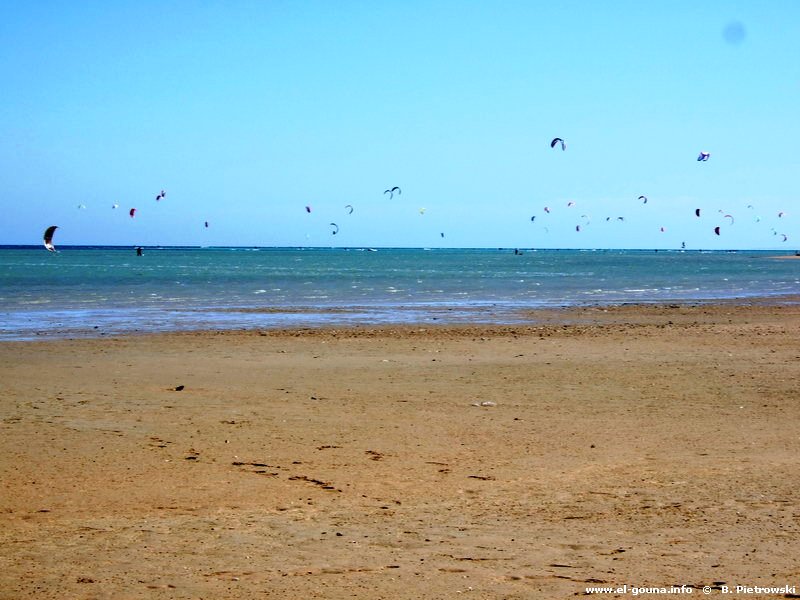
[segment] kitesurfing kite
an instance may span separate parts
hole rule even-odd
[[[714,228],[714,233],[719,236],[720,234],[720,227],[718,226]]]
[[[648,200],[647,196],[641,195],[638,197],[638,200],[643,200],[643,203],[646,204]]]
[[[344,206],[346,207],[344,208],[348,210],[348,214],[352,214],[354,210],[353,206],[348,204],[348,205]]]
[[[705,151],[701,151],[697,159],[697,161],[706,161],[710,158],[710,153]]]
[[[132,218],[134,218],[137,210],[136,208],[131,208],[129,212],[129,216]]]
[[[696,210],[695,208],[695,213],[696,217],[700,217],[701,211],[700,207],[699,209],[698,207]]]
[[[117,209],[119,206],[119,204],[116,204],[116,203],[112,205],[112,209]]]
[[[307,213],[311,213],[312,211],[311,207],[308,204],[307,206],[306,204],[305,209]]]
[[[384,195],[387,193],[391,194],[390,195],[390,199],[392,199],[395,192],[399,193],[398,194],[398,195],[402,193],[401,189],[397,186],[395,186],[391,188],[384,191]]]
[[[52,242],[53,236],[55,231],[58,227],[54,225],[47,228],[44,233],[43,240],[44,245],[47,250],[51,252],[56,252],[55,248]]]
[[[555,147],[559,142],[560,144],[563,152],[566,148],[566,145],[563,139],[556,137],[551,141],[550,146],[551,148],[555,148]]]
[[[333,223],[330,223],[330,226],[334,228],[331,233],[334,235],[336,235],[337,234],[339,230],[339,226],[335,223],[331,222]]]
[[[729,214],[726,214],[722,217],[725,218],[729,218],[730,220],[730,225],[732,225],[734,224],[734,220],[733,216]]]
[[[166,194],[164,190],[161,190],[159,194],[156,197],[156,201],[159,201],[164,198]]]

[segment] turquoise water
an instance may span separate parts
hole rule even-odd
[[[0,248],[0,339],[89,336],[121,333],[178,330],[290,327],[364,324],[452,322],[515,323],[525,320],[520,311],[528,308],[639,302],[695,301],[789,295],[800,293],[800,261],[771,259],[775,252],[584,251],[568,250],[525,251],[517,256],[513,250],[405,249],[148,248],[140,258],[129,248],[62,248],[55,255],[40,248]]]

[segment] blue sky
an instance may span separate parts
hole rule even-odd
[[[56,244],[122,244],[650,248],[758,248],[791,250],[800,245],[800,118],[800,4],[791,0],[763,2],[709,1],[697,2],[411,2],[0,2],[0,205],[0,244],[40,243],[45,226],[58,225]],[[549,148],[551,138],[564,138],[567,151]],[[712,153],[708,162],[695,161],[701,149]],[[390,199],[383,191],[395,185],[403,190]]]

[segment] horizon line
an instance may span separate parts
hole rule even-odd
[[[772,252],[792,254],[796,254],[800,251],[794,250],[784,250],[772,248],[730,248],[726,249],[712,248],[655,248],[633,247],[605,247],[597,248],[575,247],[554,247],[490,246],[464,246],[442,247],[414,246],[276,246],[244,245],[215,245],[211,246],[191,245],[177,245],[143,244],[129,245],[107,244],[62,244],[57,249],[123,249],[127,250],[139,248],[146,249],[190,249],[199,250],[232,249],[300,250],[355,250],[359,251],[378,250],[419,250],[430,251],[453,250],[485,250],[508,251],[521,250],[533,252],[562,251],[581,251],[590,252],[613,251],[638,252],[717,252],[721,253],[740,252]],[[42,244],[0,244],[0,249],[37,249],[42,248]]]

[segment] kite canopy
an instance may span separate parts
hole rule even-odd
[[[395,186],[391,188],[384,191],[384,195],[387,193],[391,194],[390,195],[390,199],[392,199],[395,192],[399,193],[398,194],[398,195],[402,193],[401,188],[397,187],[399,186]]]
[[[43,240],[44,245],[47,250],[51,252],[55,252],[55,248],[52,242],[53,236],[55,231],[58,227],[54,225],[47,228],[44,233]]]
[[[555,146],[559,143],[560,143],[562,151],[566,150],[566,145],[563,139],[558,137],[556,137],[551,141],[550,146],[551,148],[555,148]]]
[[[701,151],[697,159],[697,161],[706,161],[710,158],[710,153],[705,151]]]
[[[136,208],[131,208],[129,212],[129,216],[132,218],[134,218],[137,210]]]

